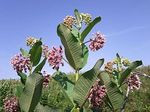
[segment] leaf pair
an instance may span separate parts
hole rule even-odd
[[[89,52],[87,47],[83,42],[85,38],[96,24],[99,22],[100,22],[101,18],[99,17],[95,18],[85,29],[80,35],[80,32],[78,30],[74,29],[73,28],[71,32],[63,23],[59,24],[57,28],[57,33],[60,38],[63,45],[65,49],[65,54],[67,59],[69,63],[72,67],[73,68],[77,71],[78,71],[84,67],[86,65],[88,57],[88,52]],[[77,23],[80,30],[81,27],[81,19],[80,14],[76,8],[74,12],[77,20]]]

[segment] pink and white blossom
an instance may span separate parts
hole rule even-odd
[[[96,82],[91,89],[90,92],[88,99],[90,103],[90,106],[93,107],[100,107],[101,106],[103,102],[103,98],[105,97],[106,93],[106,87],[103,85],[99,85],[99,81],[101,80],[97,80]]]
[[[11,63],[15,71],[16,70],[18,72],[23,72],[21,71],[27,72],[27,70],[31,70],[31,65],[30,58],[28,57],[26,57],[21,54],[19,54],[15,55],[11,60]]]
[[[7,97],[3,100],[4,104],[3,106],[4,112],[19,112],[19,103],[17,98],[13,96],[14,97]]]
[[[89,46],[90,50],[95,51],[96,51],[103,47],[105,42],[105,38],[104,35],[99,32],[98,31],[95,35],[94,33],[93,39],[90,39],[90,45]]]
[[[53,67],[53,69],[54,69],[58,70],[61,64],[63,67],[64,63],[62,61],[63,56],[62,55],[63,51],[61,46],[58,48],[53,47],[53,48],[49,50],[48,57],[47,56],[49,65]]]

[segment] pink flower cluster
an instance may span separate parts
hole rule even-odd
[[[132,75],[127,79],[127,83],[130,90],[133,91],[133,89],[137,89],[136,90],[140,89],[141,82],[139,77],[135,72],[134,74],[130,74]]]
[[[75,19],[73,16],[66,16],[64,19],[64,25],[68,27],[68,28],[72,28],[73,23],[74,25]]]
[[[64,65],[62,61],[62,59],[63,55],[62,57],[63,50],[62,52],[62,47],[61,46],[58,48],[53,47],[51,50],[49,50],[47,57],[48,61],[50,66],[53,66],[53,70],[54,69],[58,70],[60,65],[64,66],[62,65]]]
[[[49,84],[50,80],[50,74],[47,74],[45,70],[43,73],[44,78],[43,83],[43,87],[47,88]]]
[[[94,33],[93,39],[90,39],[90,45],[89,46],[90,50],[95,51],[96,51],[103,47],[105,42],[105,40],[104,35],[99,32],[98,31],[95,35]]]
[[[106,93],[106,89],[104,85],[100,86],[102,85],[99,85],[99,81],[101,80],[97,80],[95,84],[93,86],[90,91],[90,95],[89,95],[88,99],[90,103],[90,106],[93,107],[100,107],[103,102],[103,98],[105,97]]]
[[[6,97],[4,100],[4,112],[19,112],[19,103],[16,97]]]
[[[27,70],[31,70],[31,65],[30,58],[28,57],[23,56],[22,54],[17,54],[19,55],[15,55],[11,60],[11,63],[15,71],[16,70],[18,72],[22,72],[24,69],[24,72],[27,72]]]

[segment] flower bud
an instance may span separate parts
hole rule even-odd
[[[33,37],[28,37],[26,41],[27,46],[28,46],[32,47],[35,43],[39,41],[39,40]]]
[[[92,16],[90,14],[86,13],[81,13],[81,17],[83,22],[87,25],[92,21]]]
[[[105,68],[105,71],[111,74],[113,71],[113,62],[107,62],[105,65],[104,70]]]

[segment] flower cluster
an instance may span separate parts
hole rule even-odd
[[[115,63],[111,62],[108,62],[106,63],[104,68],[106,72],[111,73],[113,72],[113,64]]]
[[[99,32],[95,33],[97,34],[94,34],[93,38],[95,39],[90,39],[90,43],[89,47],[92,51],[96,51],[103,47],[104,46],[105,40],[104,35]]]
[[[100,107],[101,106],[103,102],[103,98],[105,97],[106,93],[106,89],[104,85],[101,86],[99,83],[100,80],[97,80],[96,82],[92,87],[90,91],[90,93],[88,99],[90,103],[90,106],[93,107]]]
[[[17,54],[19,55],[15,55],[11,60],[11,64],[13,65],[14,70],[16,70],[18,72],[22,72],[24,69],[24,72],[27,72],[27,70],[31,70],[31,65],[30,58],[28,57],[23,56],[22,54]]]
[[[53,49],[49,50],[48,57],[47,58],[50,66],[53,66],[53,70],[54,69],[58,70],[60,65],[64,66],[62,65],[64,65],[62,61],[62,59],[63,55],[62,57],[63,50],[62,52],[62,47],[61,46],[58,48],[53,47]]]
[[[39,40],[33,37],[28,37],[26,41],[27,46],[28,46],[32,47],[35,43],[39,41]]]
[[[43,73],[44,78],[43,83],[43,87],[47,88],[49,84],[50,80],[50,74],[47,74],[45,70]]]
[[[127,58],[123,60],[122,63],[125,67],[129,66],[130,64],[130,62]]]
[[[92,21],[92,16],[90,14],[86,13],[81,13],[81,17],[83,22],[87,25],[88,24]]]
[[[6,97],[3,102],[4,102],[4,106],[3,104],[4,107],[4,111],[7,112],[18,112],[19,110],[19,103],[16,97]]]
[[[70,30],[75,22],[75,18],[72,16],[66,16],[64,20],[64,25],[68,27]]]
[[[130,90],[133,91],[133,89],[139,90],[138,89],[140,88],[141,82],[139,76],[135,73],[131,74],[131,76],[127,79],[127,83]]]

